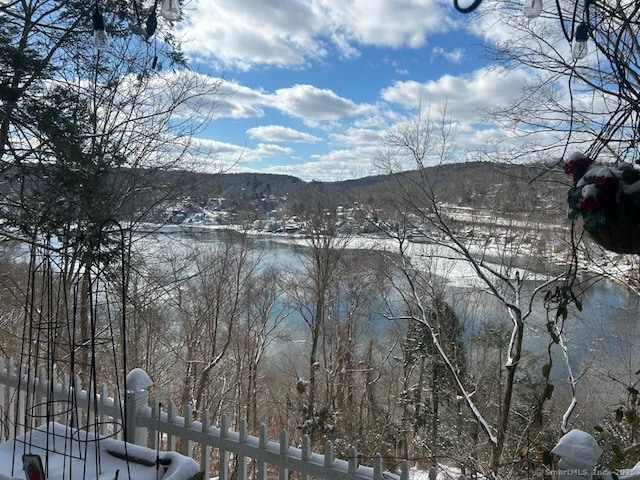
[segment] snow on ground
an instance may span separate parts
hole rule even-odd
[[[462,255],[460,251],[441,244],[421,242],[407,242],[405,252],[415,268],[447,280],[449,286],[466,287],[485,286],[470,261]],[[383,251],[391,253],[398,253],[398,241],[390,238],[380,238],[364,236],[359,236],[349,240],[348,247],[356,249],[365,249]],[[482,265],[497,271],[504,271],[504,267],[497,263],[491,261],[491,259],[499,259],[505,255],[498,246],[494,245],[485,246],[467,245],[469,252],[478,262],[482,259]],[[547,275],[541,275],[534,272],[519,270],[520,279],[543,281],[548,279]],[[485,274],[492,278],[486,269]],[[522,251],[518,254],[523,255]]]
[[[413,241],[404,242],[405,253],[415,267],[423,271],[428,271],[441,278],[445,278],[450,286],[463,287],[484,287],[485,285],[469,261],[463,257],[461,253],[443,244],[435,243],[426,237],[419,237]],[[158,235],[164,234],[178,238],[181,234],[196,233],[204,234],[227,230],[238,230],[253,236],[288,245],[311,246],[310,239],[302,234],[266,233],[262,231],[245,229],[238,225],[224,225],[182,224],[178,225],[157,226],[152,230]],[[513,247],[506,243],[499,245],[500,240],[493,238],[490,243],[485,242],[478,244],[468,243],[466,247],[471,255],[487,267],[500,271],[505,269],[500,264],[500,259],[511,255],[535,258],[536,254],[529,250],[522,244],[516,242],[517,250],[510,251]],[[343,245],[349,249],[373,250],[393,254],[399,253],[399,240],[386,236],[371,234],[336,237],[336,247]],[[520,270],[519,275],[522,280],[546,281],[549,277],[530,271]],[[540,258],[540,262],[546,261]]]
[[[48,470],[46,478],[57,479],[133,480],[188,480],[199,473],[199,466],[194,460],[174,452],[162,452],[108,438],[98,438],[89,433],[72,429],[57,423],[50,423],[17,438],[0,444],[0,480],[10,480],[40,478],[27,476],[23,469],[22,454],[39,454],[43,464]],[[46,454],[47,445],[49,450]]]
[[[436,480],[458,480],[466,477],[461,477],[462,474],[460,469],[443,465],[437,465],[437,475]],[[429,471],[421,470],[416,467],[411,467],[409,470],[409,480],[429,480]],[[477,478],[483,478],[482,476]]]

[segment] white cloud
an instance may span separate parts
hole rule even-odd
[[[259,155],[284,155],[289,156],[293,154],[294,150],[290,148],[272,144],[259,143],[255,152]]]
[[[433,79],[428,71],[418,77],[418,66],[428,65],[429,51],[435,68],[448,63],[476,65],[469,45],[458,46],[451,36],[442,39],[441,46],[425,49],[431,34],[447,32],[470,18],[453,12],[449,0],[285,0],[279,2],[219,0],[193,0],[185,5],[186,20],[177,25],[187,55],[213,67],[251,71],[251,76],[238,75],[253,85],[260,85],[261,67],[270,74],[268,87],[251,87],[238,81],[225,81],[214,101],[214,118],[222,126],[225,118],[231,118],[243,134],[262,143],[250,148],[242,145],[243,139],[235,139],[238,145],[225,141],[210,144],[212,154],[229,162],[240,159],[234,170],[245,170],[250,165],[270,173],[288,173],[304,179],[333,180],[365,175],[374,173],[373,160],[380,146],[380,137],[389,126],[401,121],[421,104],[435,115],[445,109],[453,123],[460,152],[473,152],[509,139],[509,135],[485,118],[485,110],[520,97],[522,86],[532,78],[526,70],[484,67],[458,76],[448,73]],[[364,67],[362,77],[344,79],[323,77],[315,84],[312,68],[325,65],[338,66],[341,59],[360,56],[365,60],[376,64],[382,76],[391,72],[403,80],[392,82],[391,77],[375,99],[375,90],[364,99],[353,88],[357,81],[366,82],[371,71]],[[508,38],[512,31],[490,12],[489,0],[485,0],[482,12],[466,25],[467,31],[490,41]],[[264,126],[252,120],[250,129],[241,119],[263,119]],[[279,143],[296,143],[295,151]],[[417,49],[415,54],[406,55],[406,47]],[[313,134],[305,132],[304,126],[314,127]],[[274,111],[282,114],[275,119],[269,117]],[[344,69],[352,76],[356,69]],[[404,57],[395,55],[400,48]]]
[[[375,151],[374,149],[364,150],[358,150],[346,149],[344,150],[335,150],[326,155],[315,155],[308,161],[292,164],[267,167],[263,170],[268,173],[288,174],[296,176],[306,181],[316,180],[321,181],[329,181],[344,180],[363,177],[376,173],[372,160]]]
[[[424,0],[404,1],[384,1],[354,0],[347,2],[340,0],[326,2],[334,31],[357,44],[395,47],[408,46],[412,48],[421,48],[426,42],[426,35],[446,31],[453,23],[446,17],[446,10],[443,5],[435,1]]]
[[[322,17],[317,8],[312,4],[296,0],[283,0],[276,2],[266,2],[259,0],[250,0],[239,2],[232,0],[198,0],[184,7],[185,19],[178,26],[180,35],[184,38],[183,48],[189,56],[201,59],[216,59],[223,66],[231,66],[242,69],[248,69],[257,64],[272,65],[302,65],[307,57],[323,57],[326,53],[322,44],[313,39],[314,33],[322,29]]]
[[[254,127],[247,130],[247,133],[251,138],[260,139],[271,142],[283,142],[306,143],[313,143],[321,140],[320,138],[313,135],[296,130],[292,128],[278,125],[264,125],[262,126]]]
[[[438,57],[443,57],[449,62],[457,64],[461,63],[465,56],[463,48],[456,48],[450,51],[448,51],[441,47],[433,47],[431,57],[431,61],[433,64],[434,59]]]
[[[245,118],[260,117],[264,116],[264,111],[261,107],[268,101],[268,97],[263,91],[250,88],[239,84],[235,82],[231,82],[224,80],[215,99],[214,106],[214,118],[225,117],[238,119]]]
[[[280,0],[276,2],[265,2],[261,0],[195,0],[184,7],[185,19],[176,27],[183,42],[183,49],[190,58],[210,63],[217,62],[221,68],[230,66],[247,70],[257,65],[292,66],[327,57],[332,50],[337,50],[343,58],[357,56],[361,46],[402,47],[419,48],[425,45],[428,36],[451,28],[454,22],[446,16],[450,11],[444,4],[433,0],[387,1],[354,0],[347,2],[340,0]]]
[[[339,96],[330,89],[321,89],[311,85],[295,85],[291,87],[276,90],[270,104],[285,113],[302,119],[307,123],[312,124],[316,122],[338,120],[347,117],[359,115],[371,111],[372,107],[365,105],[359,105],[349,99]]]
[[[293,174],[305,180],[330,180],[351,178],[375,173],[374,161],[381,145],[380,140],[385,130],[396,122],[401,122],[422,103],[438,121],[443,107],[450,118],[458,150],[464,158],[500,144],[516,141],[509,134],[485,118],[484,113],[486,109],[519,97],[522,85],[531,80],[527,71],[515,69],[483,68],[462,76],[444,75],[436,79],[423,82],[412,80],[396,82],[381,91],[379,104],[359,104],[332,91],[306,84],[277,89],[273,93],[236,84],[227,85],[223,90],[230,94],[216,104],[224,106],[224,114],[237,117],[241,111],[250,116],[266,116],[266,110],[274,109],[325,132],[326,139],[285,125],[270,124],[255,126],[246,130],[247,137],[262,141],[256,147],[225,142],[211,142],[207,144],[210,152],[209,158],[219,159],[225,165],[235,164],[233,171],[248,171],[250,166],[262,172]],[[279,145],[280,142],[313,144],[313,149],[300,151]]]
[[[381,130],[366,129],[364,128],[349,127],[345,131],[338,133],[334,133],[329,136],[334,143],[345,145],[379,145],[381,138]]]
[[[505,103],[520,96],[522,87],[532,76],[522,69],[505,69],[497,68],[483,68],[464,76],[444,75],[437,79],[424,82],[419,82],[414,80],[397,82],[382,91],[382,96],[384,100],[410,108],[416,108],[421,104],[441,111],[446,108],[447,112],[452,118],[467,122],[482,122],[484,112],[497,104]]]
[[[338,95],[330,89],[321,89],[309,84],[281,88],[269,93],[261,89],[252,89],[234,82],[224,82],[214,100],[213,117],[218,118],[224,117],[237,119],[261,117],[265,116],[265,108],[273,108],[287,115],[301,119],[308,125],[316,125],[320,122],[327,122],[338,121],[345,118],[379,114],[378,106],[365,104],[358,104],[349,99]],[[299,140],[304,137],[299,133],[295,135],[301,138],[296,141],[317,141],[315,137],[309,137],[305,140]]]

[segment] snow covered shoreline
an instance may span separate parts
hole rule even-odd
[[[445,279],[450,286],[467,287],[482,285],[474,267],[460,252],[445,245],[426,241],[426,237],[415,241],[405,241],[403,247],[405,255],[409,258],[415,267]],[[305,235],[299,234],[271,233],[254,230],[247,230],[238,225],[216,225],[186,224],[184,225],[150,225],[142,229],[152,235],[182,235],[192,237],[229,231],[241,232],[260,239],[287,245],[310,246],[310,240]],[[396,255],[400,253],[398,240],[387,236],[371,234],[358,234],[358,235],[339,237],[344,242],[336,244],[347,249],[387,252],[391,255]],[[495,245],[469,245],[469,252],[474,258],[481,259],[484,265],[500,270],[500,259],[504,257],[503,252]],[[546,281],[550,274],[519,268],[518,273],[521,279],[529,281]]]

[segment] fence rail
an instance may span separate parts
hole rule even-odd
[[[290,445],[288,431],[281,430],[279,441],[270,441],[267,436],[267,426],[261,424],[258,437],[249,434],[247,422],[242,419],[237,432],[229,429],[227,415],[220,416],[218,427],[213,425],[209,412],[203,412],[199,421],[194,421],[192,407],[187,407],[181,416],[177,414],[175,403],[169,401],[166,406],[151,401],[148,390],[127,391],[122,402],[108,396],[107,384],[96,388],[83,389],[78,377],[72,383],[67,375],[60,381],[46,378],[44,370],[25,369],[11,361],[0,357],[0,443],[50,421],[57,421],[66,425],[83,428],[79,419],[85,418],[97,434],[113,437],[147,447],[175,451],[198,459],[206,478],[216,476],[221,480],[229,480],[231,475],[230,464],[233,457],[234,478],[238,480],[273,478],[275,470],[279,480],[288,480],[295,471],[302,480],[312,477],[329,480],[409,480],[408,462],[404,461],[398,474],[383,471],[382,456],[374,456],[372,467],[359,464],[357,450],[351,447],[348,460],[335,459],[331,441],[326,442],[323,454],[312,452],[309,437],[305,435],[300,449]],[[256,473],[249,475],[249,464],[258,468]],[[212,466],[211,458],[218,459]]]

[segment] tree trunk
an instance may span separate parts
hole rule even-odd
[[[432,363],[431,388],[432,412],[432,423],[431,427],[432,443],[432,450],[436,453],[438,442],[439,405],[438,384],[439,369],[439,365],[436,361]]]
[[[81,279],[80,297],[79,301],[80,303],[78,312],[79,332],[80,340],[76,339],[76,343],[75,347],[80,344],[79,353],[79,360],[76,364],[76,374],[85,374],[88,372],[90,360],[89,351],[92,342],[91,335],[90,297],[90,265],[85,264],[83,273]]]
[[[504,386],[502,393],[498,424],[496,430],[496,435],[497,441],[492,447],[490,462],[490,470],[496,477],[500,466],[500,462],[506,439],[509,424],[510,412],[513,397],[513,393],[517,368],[521,357],[524,325],[522,319],[521,311],[514,311],[513,315],[515,319],[511,348],[508,351],[509,358],[506,368],[506,376]]]

